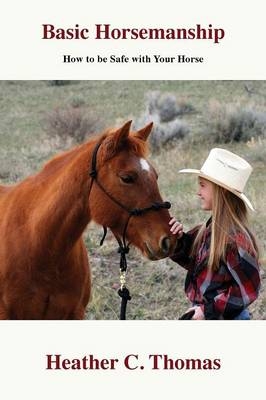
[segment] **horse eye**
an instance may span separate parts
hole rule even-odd
[[[124,175],[126,176],[120,176],[120,180],[121,179],[123,183],[130,184],[134,183],[134,179],[133,177],[129,175]]]

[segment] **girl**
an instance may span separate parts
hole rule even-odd
[[[223,149],[216,148],[211,150],[207,159],[200,170],[185,169],[178,172],[185,173],[193,173],[198,175],[199,183],[198,195],[200,199],[202,210],[211,211],[211,217],[206,224],[196,227],[187,233],[183,233],[183,225],[174,218],[170,220],[170,231],[178,237],[178,245],[172,260],[184,267],[188,271],[185,283],[185,292],[193,306],[188,310],[189,314],[193,314],[192,319],[200,320],[205,319],[251,319],[247,307],[257,298],[260,285],[260,279],[258,257],[258,247],[255,239],[248,226],[248,215],[247,208],[254,210],[253,206],[243,192],[246,183],[252,171],[251,166],[243,159],[235,154]]]

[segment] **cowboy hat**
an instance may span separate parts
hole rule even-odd
[[[200,170],[192,169],[183,169],[178,172],[181,173],[193,173],[218,185],[228,190],[237,196],[253,211],[255,211],[251,203],[243,192],[247,181],[252,171],[252,168],[250,164],[242,158],[235,154],[227,150],[219,148],[213,148],[210,152],[205,162]]]

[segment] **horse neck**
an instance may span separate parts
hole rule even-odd
[[[38,187],[35,191],[35,199],[37,200],[33,214],[33,218],[38,235],[45,244],[49,247],[51,251],[61,252],[63,248],[71,248],[81,235],[91,219],[89,210],[88,201],[90,186],[89,168],[92,156],[94,141],[83,145],[71,151],[57,157],[48,163],[41,172],[33,178],[33,186]]]

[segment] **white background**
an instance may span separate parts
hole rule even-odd
[[[265,39],[265,15],[262,0],[257,0],[250,2],[239,2],[228,0],[216,2],[210,0],[196,1],[165,0],[161,2],[137,0],[130,2],[120,0],[91,2],[86,0],[64,1],[47,0],[42,2],[9,0],[1,11],[0,21],[1,59],[1,74],[7,79],[156,79],[264,79],[266,68]],[[194,27],[197,23],[207,28],[209,24],[225,30],[225,38],[215,45],[212,40],[96,40],[92,38],[88,40],[42,40],[42,24],[51,24],[61,28],[74,27],[76,23],[83,27],[93,28],[95,24],[109,24],[113,27],[122,28],[163,27],[161,28]],[[62,64],[64,54],[75,56],[91,56],[95,57],[99,54],[108,58],[110,54],[133,56],[141,54],[171,56],[182,54],[189,56],[202,56],[205,60],[204,64],[197,65],[183,64],[98,64]]]
[[[119,1],[63,1],[47,0],[43,2],[9,0],[1,10],[0,23],[1,59],[0,79],[30,80],[35,79],[88,79],[92,80],[111,79],[154,79],[173,79],[264,80],[266,75],[265,28],[264,1],[242,2],[224,1],[180,1],[146,2],[137,0],[133,2]],[[5,399],[25,398],[36,399],[59,398],[63,399],[100,398],[116,399],[122,396],[128,399],[145,398],[160,399],[164,396],[206,399],[213,397],[217,399],[232,398],[250,399],[256,396],[263,397],[265,388],[266,328],[265,321],[234,322],[136,321],[24,322],[0,322],[0,361],[1,393]],[[60,27],[71,27],[77,23],[85,27],[91,27],[98,23],[109,23],[115,27],[191,27],[198,23],[206,26],[210,23],[225,30],[226,36],[218,45],[210,41],[105,41],[86,40],[82,41],[41,41],[42,23],[50,23]],[[166,354],[174,358],[222,358],[222,368],[218,371],[153,371],[145,364],[144,370],[129,371],[121,367],[114,371],[45,371],[45,354],[61,354],[68,358],[76,358],[91,354],[103,358],[113,357],[121,359],[129,353],[138,354],[144,361],[151,353]],[[118,55],[160,54],[169,56],[180,54],[205,57],[206,62],[202,65],[111,64],[62,64],[62,57],[65,53],[75,56]]]
[[[198,321],[128,321],[24,322],[5,322],[0,323],[1,335],[0,351],[1,357],[0,371],[1,377],[1,392],[6,400],[19,398],[44,400],[57,398],[69,400],[96,396],[97,399],[116,399],[121,397],[131,400],[146,398],[153,399],[161,399],[167,396],[174,398],[186,396],[186,398],[207,399],[214,397],[218,400],[227,398],[252,399],[258,395],[263,399],[265,388],[265,325],[263,321],[214,322]],[[82,358],[91,354],[98,359],[119,358],[117,370],[47,370],[46,354],[60,354],[67,359]],[[212,359],[221,358],[221,370],[206,371],[176,370],[152,370],[148,357],[151,354],[167,354],[171,359],[190,358]],[[123,365],[123,358],[130,354],[138,355],[140,363],[145,369],[127,370]]]

